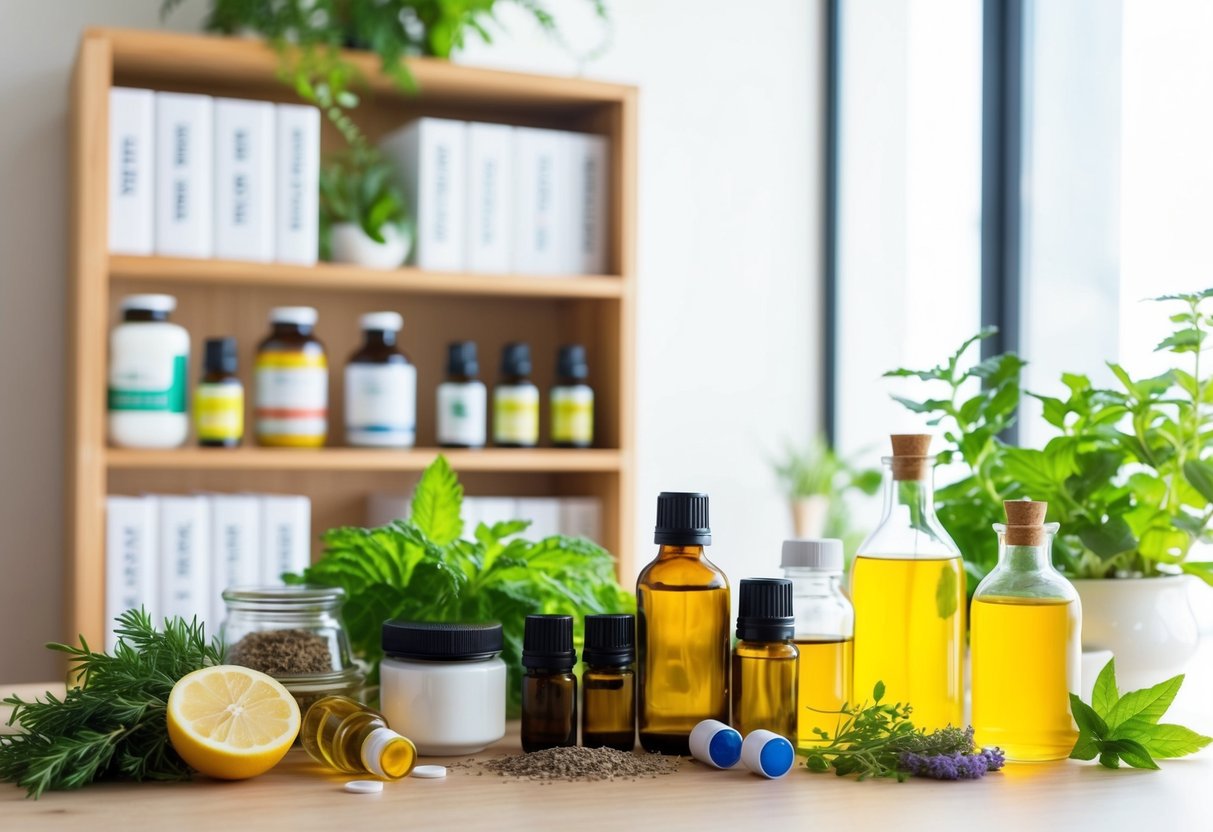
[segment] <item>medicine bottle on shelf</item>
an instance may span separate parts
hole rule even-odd
[[[352,446],[408,448],[415,444],[416,418],[416,369],[397,345],[397,334],[403,326],[403,317],[392,310],[363,314],[359,320],[365,342],[351,357],[345,369],[345,418],[347,443]]]
[[[1004,503],[1008,523],[995,525],[999,548],[999,563],[976,588],[971,611],[972,723],[978,745],[1001,747],[1010,761],[1041,761],[1066,759],[1073,748],[1078,734],[1069,709],[1069,694],[1080,692],[1081,630],[1081,603],[1074,586],[1051,565],[1051,546],[1059,524],[1044,522],[1048,504],[1024,500]]]
[[[588,370],[585,348],[581,344],[564,345],[559,348],[556,366],[556,382],[550,391],[550,429],[552,443],[559,447],[586,448],[593,446],[594,390],[587,384]]]
[[[660,547],[655,559],[642,570],[637,580],[638,673],[638,728],[640,744],[649,752],[688,755],[692,728],[705,719],[729,722],[730,595],[726,575],[704,556],[704,547],[711,544],[707,493],[662,492],[658,497],[654,540]]]
[[[459,341],[448,344],[447,376],[437,389],[437,444],[445,447],[480,448],[485,446],[487,429],[487,392],[484,383],[478,379],[479,369],[476,344],[472,341]]]
[[[254,368],[255,392],[255,430],[258,443],[267,446],[313,448],[323,446],[327,435],[328,391],[328,364],[325,349],[313,333],[318,317],[316,310],[310,307],[276,307],[270,313],[271,333],[259,346]]]
[[[189,427],[186,406],[187,368],[190,344],[188,334],[184,328],[168,321],[176,306],[176,299],[170,295],[145,294],[126,296],[120,304],[122,322],[111,331],[107,399],[109,439],[115,446],[131,448],[161,449],[178,447],[186,441]]]
[[[494,390],[493,442],[496,446],[526,448],[537,446],[539,438],[539,390],[531,380],[532,364],[529,344],[524,343],[508,343],[503,348],[501,362],[501,378]]]
[[[231,337],[209,338],[204,342],[203,373],[195,392],[193,404],[198,442],[201,447],[238,447],[243,439],[244,425],[244,389],[237,374],[238,360],[236,339]]]
[[[798,738],[790,738],[802,746],[821,742],[821,737],[812,731],[815,726],[832,733],[837,718],[829,712],[838,712],[845,703],[854,703],[852,692],[852,676],[854,609],[841,588],[844,565],[842,541],[835,539],[808,539],[783,541],[781,564],[785,577],[792,582],[794,626],[794,641],[799,652]]]
[[[793,743],[797,738],[798,708],[798,650],[794,643],[793,589],[791,580],[777,579],[742,579],[739,586],[739,613],[732,662],[732,725],[743,737],[759,730],[771,731]]]
[[[635,746],[636,712],[635,701],[635,617],[629,614],[601,614],[586,616],[583,653],[584,670],[582,676],[583,701],[582,714],[582,744],[587,747],[608,747],[630,752]]]
[[[306,712],[301,726],[301,742],[308,755],[321,764],[346,774],[369,774],[385,780],[397,780],[409,775],[415,764],[418,753],[412,742],[389,728],[383,716],[358,702],[344,696],[326,696],[313,703]]]
[[[521,744],[525,753],[556,747],[576,746],[577,742],[577,679],[573,673],[576,657],[573,645],[573,618],[567,615],[527,615],[524,626],[521,734]]]

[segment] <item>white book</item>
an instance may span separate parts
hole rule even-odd
[[[519,498],[516,502],[517,519],[530,520],[531,524],[526,533],[529,539],[538,540],[559,534],[560,520],[560,510],[559,501],[554,498],[546,497],[542,498]]]
[[[575,271],[571,258],[572,209],[574,202],[572,193],[571,140],[567,132],[532,128],[515,128],[514,201],[514,271],[523,274],[567,274]]]
[[[155,206],[155,250],[158,255],[205,258],[213,255],[213,101],[209,96],[159,92],[155,96],[156,147]]]
[[[276,108],[276,167],[274,175],[277,197],[275,201],[275,259],[281,262],[309,265],[317,263],[319,247],[319,230],[320,111],[311,105],[278,104]]]
[[[114,619],[124,611],[141,607],[158,623],[158,598],[157,567],[156,500],[151,497],[109,496],[106,501],[106,607],[106,649],[112,649],[117,641],[114,632]]]
[[[605,274],[608,269],[607,249],[609,213],[609,142],[604,136],[569,133],[573,182],[572,191],[573,197],[571,242],[574,249],[571,256],[572,272],[583,274]]]
[[[467,127],[465,122],[442,119],[422,118],[386,136],[380,143],[380,148],[395,170],[415,225],[415,241],[411,263],[421,268],[439,270],[463,270],[466,266],[466,155]]]
[[[566,536],[583,537],[595,542],[601,543],[601,504],[598,499],[587,497],[561,498],[559,508],[559,533]]]
[[[221,595],[227,588],[255,586],[261,582],[260,535],[260,504],[257,496],[250,494],[210,494],[210,544],[212,608],[209,632],[218,633],[217,628],[226,617],[226,608]]]
[[[151,255],[154,251],[155,113],[155,94],[150,90],[115,87],[110,89],[109,106],[109,201],[108,224],[109,252],[121,254]]]
[[[476,529],[481,521],[481,498],[465,496],[462,503],[461,513],[464,525],[464,538],[469,540],[474,539],[474,534]]]
[[[408,495],[384,492],[373,492],[367,496],[366,513],[366,525],[372,528],[386,525],[395,520],[408,518],[411,513],[411,502]]]
[[[261,508],[261,582],[270,585],[281,585],[283,573],[300,573],[311,563],[310,501],[308,497],[297,495],[261,495],[259,499]]]
[[[467,254],[466,268],[471,272],[504,273],[510,271],[512,255],[512,216],[513,128],[505,125],[478,123],[468,123],[467,128],[467,169],[466,232]]]
[[[160,612],[163,617],[179,616],[188,621],[194,617],[207,622],[207,633],[217,633],[218,623],[207,620],[213,612],[210,592],[209,503],[206,497],[198,495],[157,495],[158,511],[160,598]]]
[[[273,261],[275,255],[274,188],[275,108],[270,102],[220,98],[214,102],[214,239],[214,255],[219,258],[263,262]]]

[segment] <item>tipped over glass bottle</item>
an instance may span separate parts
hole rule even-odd
[[[797,740],[798,702],[798,649],[794,643],[793,592],[792,581],[785,579],[743,579],[739,586],[739,613],[732,662],[732,726],[744,737],[758,730],[772,731],[793,743]]]
[[[527,615],[524,627],[521,738],[522,749],[527,753],[557,747],[575,746],[577,742],[577,679],[573,672],[576,661],[573,638],[573,618],[568,615]]]
[[[358,702],[344,696],[328,696],[317,700],[307,711],[301,727],[301,742],[308,755],[318,762],[346,774],[369,774],[385,780],[397,780],[409,775],[415,764],[418,753],[412,742],[389,728],[383,716]]]
[[[979,584],[973,597],[971,636],[972,678],[972,720],[977,744],[1000,747],[1011,761],[1041,761],[1066,759],[1078,735],[1069,708],[1069,694],[1080,691],[1081,631],[1081,604],[1074,586],[1051,565],[1051,545],[1059,524],[1044,522],[1048,504],[1024,500],[1004,503],[1008,523],[995,525],[999,546],[999,564]]]

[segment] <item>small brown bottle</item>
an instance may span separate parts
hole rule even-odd
[[[582,717],[582,744],[587,747],[608,747],[630,752],[634,749],[636,719],[634,662],[635,656],[635,617],[629,614],[586,615],[583,657],[585,667],[582,677],[583,698]]]
[[[577,681],[572,671],[577,659],[573,646],[573,618],[568,615],[528,615],[525,622],[522,663],[526,673],[523,678],[521,740],[523,750],[528,753],[549,748],[575,746],[577,742]]]
[[[266,446],[313,448],[323,446],[327,435],[328,393],[328,363],[324,345],[313,335],[318,313],[312,307],[275,307],[270,314],[271,332],[259,345],[254,367],[255,429],[258,444]]]
[[[743,579],[739,586],[739,610],[732,664],[732,725],[743,737],[759,729],[769,730],[792,742],[797,740],[798,714],[798,650],[794,642],[794,623],[792,582],[786,579]]]
[[[244,398],[243,387],[237,373],[237,346],[235,337],[208,338],[204,345],[204,359],[203,374],[194,395],[195,422],[199,445],[203,447],[235,448],[241,444],[244,430]]]
[[[350,358],[345,370],[345,417],[347,442],[350,446],[407,448],[415,445],[416,388],[416,368],[397,345],[397,334],[403,326],[403,317],[392,310],[365,314],[359,319],[365,342]]]

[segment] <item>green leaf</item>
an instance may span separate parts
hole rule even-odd
[[[1094,684],[1092,698],[1092,707],[1098,715],[1106,719],[1111,713],[1113,708],[1120,697],[1115,676],[1115,662],[1114,658],[1108,661],[1098,675]]]
[[[411,519],[426,536],[440,547],[462,537],[463,525],[461,515],[463,489],[444,456],[440,455],[424,471],[417,486],[412,500]]]
[[[957,613],[960,597],[960,593],[957,575],[953,561],[947,560],[941,567],[941,571],[937,583],[935,597],[938,616],[942,619],[950,618]]]
[[[1085,732],[1080,732],[1074,747],[1069,754],[1069,758],[1073,759],[1086,761],[1093,760],[1099,753],[1101,742],[1091,737],[1091,735]]]
[[[1144,746],[1133,740],[1123,739],[1105,741],[1102,745],[1104,754],[1114,753],[1131,766],[1135,768],[1157,770],[1158,766]]]
[[[1186,727],[1172,724],[1156,724],[1135,717],[1117,727],[1113,733],[1112,738],[1118,740],[1130,740],[1140,743],[1154,758],[1177,758],[1194,753],[1209,745],[1213,738],[1202,735]]]
[[[1211,586],[1213,586],[1213,562],[1186,562],[1181,565],[1181,569],[1186,573],[1199,578]]]
[[[1108,728],[1112,729],[1132,719],[1137,719],[1156,724],[1172,703],[1184,680],[1184,675],[1180,674],[1149,688],[1131,692],[1122,696],[1109,713],[1107,721]]]
[[[1131,551],[1136,547],[1138,542],[1127,522],[1122,517],[1113,517],[1098,526],[1079,530],[1079,537],[1085,546],[1102,559],[1107,560],[1124,552]]]
[[[880,703],[884,696],[886,691],[885,684],[881,681],[877,681],[873,689],[873,699],[876,704]]]
[[[1183,473],[1188,482],[1207,500],[1213,502],[1213,460],[1201,460],[1194,459],[1186,461],[1183,467]]]
[[[1104,719],[1076,695],[1071,693],[1069,697],[1072,715],[1081,732],[1086,734],[1095,740],[1102,740],[1107,738],[1109,734],[1109,728]]]
[[[1155,352],[1168,351],[1175,353],[1196,352],[1200,350],[1206,334],[1203,330],[1196,328],[1180,329],[1165,338],[1155,347]]]

